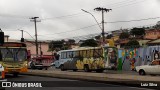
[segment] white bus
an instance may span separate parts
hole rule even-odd
[[[116,47],[82,47],[80,48],[73,49],[67,50],[62,50],[58,52],[59,67],[60,67],[62,71],[67,70],[71,70],[75,71],[80,70],[84,70],[86,72],[93,71],[100,72],[104,72],[102,71],[108,68],[117,68],[118,52]]]

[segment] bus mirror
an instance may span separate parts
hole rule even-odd
[[[4,32],[0,31],[0,44],[4,44]],[[1,30],[1,29],[0,28],[0,30]]]

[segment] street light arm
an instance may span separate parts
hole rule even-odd
[[[35,39],[31,34],[26,31],[23,32],[25,32],[29,35],[35,40]]]
[[[83,9],[80,9],[83,11],[90,14],[91,16],[92,14],[92,16],[95,20],[101,30],[103,29],[101,27],[97,20],[93,14]]]

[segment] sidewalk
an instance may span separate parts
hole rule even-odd
[[[29,70],[28,73],[22,73],[25,74],[30,75],[47,76],[57,78],[59,78],[74,79],[81,80],[98,81],[103,82],[116,83],[126,85],[126,84],[128,85],[141,86],[142,81],[143,82],[146,82],[153,83],[153,82],[158,84],[158,88],[160,85],[160,76],[149,76],[151,75],[141,76],[136,73],[137,72],[127,71],[107,71],[103,73],[89,72],[84,72],[80,71],[76,72],[70,71],[51,70]]]
[[[77,71],[79,72],[68,71],[52,70],[29,70],[28,73],[22,73],[25,74],[36,75],[40,75],[53,76],[53,77],[55,76],[64,78],[66,77],[73,76],[70,78],[79,78],[90,77],[103,78],[103,80],[114,79],[126,80],[133,81],[131,80],[142,81],[159,81],[160,83],[160,76],[149,76],[151,75],[141,76],[136,73],[137,72],[127,71],[107,71],[103,73],[89,72]]]

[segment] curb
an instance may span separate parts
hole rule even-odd
[[[127,86],[136,87],[143,88],[156,89],[160,89],[160,82],[150,81],[145,81],[131,80],[119,79],[109,78],[101,77],[91,76],[87,76],[83,77],[85,76],[75,75],[68,75],[60,74],[56,74],[46,73],[48,74],[41,73],[37,73],[31,72],[33,73],[21,73],[21,75],[37,76],[46,77],[59,78],[64,79],[68,79],[79,80],[83,81],[96,82],[108,84],[118,85]],[[159,86],[155,87],[157,86],[141,86],[141,83],[155,83]]]

